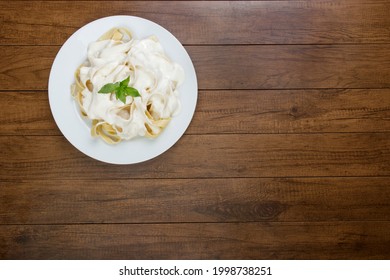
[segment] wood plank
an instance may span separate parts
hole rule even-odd
[[[390,50],[387,45],[287,45],[280,45],[276,46],[239,46],[187,47],[195,66],[199,83],[199,88],[204,89],[291,89],[314,88],[375,88],[390,87]]]
[[[172,32],[183,44],[324,44],[347,43],[390,43],[390,19],[388,15],[390,5],[388,1],[257,1],[248,2],[182,1],[172,3],[151,1],[116,1],[114,6],[110,1],[100,1],[96,4],[88,1],[74,1],[70,2],[62,1],[1,1],[0,6],[0,18],[2,19],[0,33],[0,45],[62,45],[68,37],[80,27],[98,18],[116,14],[139,16],[153,21],[163,26]],[[20,17],[20,11],[24,11],[24,16]]]
[[[44,47],[40,46],[24,47],[14,47],[0,46],[0,52],[3,58],[0,61],[0,83],[2,87],[2,90],[10,90],[33,89],[31,90],[47,89],[50,70],[55,57],[60,47]]]
[[[346,132],[390,132],[390,89],[367,89],[361,90],[349,89],[347,90],[290,90],[226,91],[204,91],[200,92],[196,111],[188,133],[193,134],[218,133],[291,133]]]
[[[169,179],[117,180],[34,180],[0,182],[0,224],[57,224],[90,223],[161,223],[212,222],[295,221],[390,221],[390,177],[352,177],[328,178],[320,177],[318,178],[262,178],[210,179]]]
[[[390,87],[390,50],[387,45],[293,45],[265,46],[186,46],[187,50],[191,56],[197,73],[200,89],[291,89],[314,88],[377,88]],[[50,46],[18,46],[11,48],[0,45],[0,53],[4,54],[0,64],[0,82],[3,90],[42,90],[47,88],[50,69],[58,48]],[[72,70],[68,75],[74,75]]]
[[[276,177],[327,176],[390,176],[390,138],[388,133],[365,133],[343,134],[270,134],[258,135],[248,134],[216,135],[189,135],[185,136],[167,152],[149,161],[131,166],[125,165],[119,166],[100,162],[87,157],[76,149],[62,137],[56,136],[0,136],[0,147],[2,147],[2,156],[0,160],[0,176],[1,180],[32,179],[86,179],[90,178],[109,179],[150,178],[205,178],[228,177]]]
[[[0,259],[6,259],[388,259],[390,255],[389,251],[390,241],[388,233],[390,229],[390,222],[327,222],[323,223],[233,223],[153,224],[63,225],[27,225],[0,226]]]
[[[339,132],[390,132],[390,89],[370,89],[324,90],[266,90],[200,91],[196,111],[191,124],[186,132],[188,134],[246,133],[298,133]],[[61,135],[53,119],[50,111],[47,92],[3,92],[0,101],[0,120],[0,135]],[[19,104],[28,104],[28,110],[23,106]]]
[[[56,125],[51,113],[49,105],[48,94],[47,92],[1,92],[0,107],[0,118],[2,121],[0,125],[0,135],[60,135],[61,133]]]

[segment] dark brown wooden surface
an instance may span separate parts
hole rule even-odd
[[[360,45],[274,45],[219,46],[187,46],[186,48],[192,59],[197,72],[198,83],[199,89],[274,89],[335,88],[390,88],[390,50],[387,44],[374,45],[370,44]],[[0,62],[0,81],[4,90],[42,90],[47,89],[50,68],[59,47],[52,46],[0,46],[0,52],[3,58]],[[248,75],[248,73],[256,73],[256,75]],[[34,58],[40,57],[39,62]],[[8,63],[14,59],[15,63]]]
[[[2,1],[0,8],[0,14],[3,19],[2,27],[0,31],[0,43],[10,45],[60,45],[75,31],[85,24],[98,18],[113,15],[131,15],[147,18],[167,28],[184,44],[333,44],[356,43],[390,43],[389,16],[390,3],[386,0],[375,0],[321,1],[308,1],[256,1],[237,3],[233,3],[226,1],[212,1],[205,3],[193,1],[160,1],[150,1],[146,3],[142,1],[114,1],[94,1],[62,1]],[[16,16],[22,11],[26,13],[24,17]]]
[[[0,121],[0,259],[390,259],[390,1],[332,0],[328,1],[255,1],[251,2],[191,1],[165,2],[147,1],[0,1],[0,7]],[[62,136],[51,115],[47,93],[48,77],[53,60],[60,47],[73,32],[93,19],[117,14],[135,15],[155,21],[168,29],[182,42],[192,58],[198,76],[199,98],[193,121],[181,140],[161,156],[141,164],[117,166],[98,162],[79,152]]]

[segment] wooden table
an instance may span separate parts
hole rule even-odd
[[[1,1],[0,6],[0,108],[0,258],[9,259],[389,259],[390,250],[390,1],[322,1],[189,2],[63,1]],[[135,165],[110,165],[91,159],[74,148],[59,131],[50,112],[47,89],[49,70],[60,47],[70,35],[83,25],[98,18],[118,14],[139,16],[154,21],[171,31],[184,45],[192,59],[198,76],[199,98],[193,121],[183,137],[168,151],[155,159]]]

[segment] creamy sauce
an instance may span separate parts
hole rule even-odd
[[[154,36],[143,39],[133,39],[128,42],[120,42],[112,40],[104,40],[91,43],[88,49],[88,60],[80,69],[80,80],[85,87],[82,93],[82,106],[88,118],[95,120],[102,120],[112,125],[122,139],[129,139],[139,136],[144,136],[147,129],[145,125],[150,121],[145,113],[148,105],[154,119],[165,119],[173,117],[179,113],[181,107],[177,88],[184,80],[184,72],[181,66],[167,58],[162,46]],[[126,104],[116,99],[115,94],[99,94],[98,92],[105,84],[120,82],[130,76],[129,86],[137,89],[142,97],[126,96]]]

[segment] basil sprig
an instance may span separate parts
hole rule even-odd
[[[128,96],[137,97],[141,96],[138,91],[137,89],[128,86],[130,80],[130,76],[124,80],[120,82],[113,83],[109,83],[103,86],[98,92],[99,93],[103,94],[114,93],[116,94],[116,98],[124,103],[126,103],[126,97]]]

